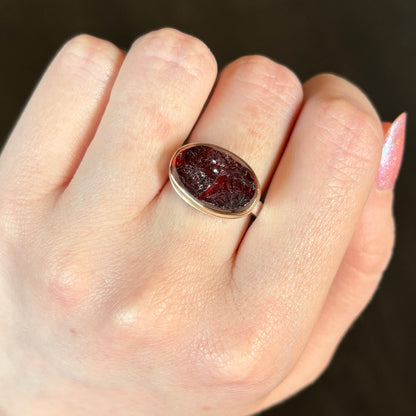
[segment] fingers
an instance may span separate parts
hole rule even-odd
[[[0,167],[0,184],[2,195],[8,194],[19,200],[37,199],[67,183],[72,177],[94,133],[106,105],[111,88],[123,58],[123,53],[111,43],[88,35],[81,35],[72,39],[63,46],[49,66],[33,94],[2,153]]]
[[[281,161],[273,178],[261,214],[249,229],[240,247],[234,270],[234,282],[242,302],[248,298],[253,305],[263,305],[258,312],[252,307],[253,319],[274,319],[269,337],[278,344],[277,348],[285,365],[289,365],[301,351],[321,309],[332,280],[340,264],[374,182],[381,154],[382,142],[381,125],[375,111],[363,93],[343,79],[330,75],[320,75],[305,83],[305,103]]]
[[[287,68],[261,56],[246,56],[233,62],[222,71],[210,100],[190,136],[190,142],[205,142],[219,145],[235,153],[244,159],[255,171],[263,189],[266,189],[298,112],[302,101],[302,87],[296,76]],[[223,220],[205,215],[189,207],[175,193],[171,186],[166,186],[155,204],[149,207],[149,215],[157,219],[163,228],[165,224],[164,234],[173,236],[178,243],[177,250],[181,245],[179,240],[184,237],[183,246],[189,251],[187,241],[191,238],[205,243],[204,249],[207,258],[213,259],[214,263],[221,264],[230,259],[241,236],[242,232],[247,226],[247,217],[240,220]],[[166,211],[169,211],[169,221],[166,221]]]
[[[394,223],[391,211],[393,196],[391,191],[380,193],[373,191],[367,203],[359,224],[330,290],[318,320],[309,339],[306,347],[294,369],[275,392],[275,400],[281,400],[301,389],[315,380],[327,366],[343,336],[353,322],[367,305],[376,291],[384,270],[390,258],[394,239]]]
[[[389,262],[394,244],[394,219],[392,214],[393,192],[392,187],[380,190],[380,177],[384,169],[383,162],[378,171],[377,180],[363,211],[356,229],[336,276],[332,284],[324,305],[306,346],[296,365],[289,375],[264,401],[264,406],[269,406],[288,397],[312,382],[323,372],[346,331],[372,298],[380,282],[384,270]],[[383,128],[387,144],[392,135],[396,134],[394,141],[399,144],[398,154],[393,156],[393,160],[397,167],[397,171],[393,172],[393,176],[386,178],[390,184],[394,184],[400,164],[404,138],[404,126],[399,126],[403,121],[403,116],[399,116],[394,123],[383,123]]]
[[[183,143],[195,123],[210,92],[216,76],[216,61],[206,46],[195,38],[172,29],[163,29],[142,36],[134,43],[126,57],[116,81],[106,110],[95,136],[73,180],[66,191],[68,195],[80,210],[94,210],[98,218],[100,212],[105,212],[106,221],[127,221],[136,216],[141,209],[153,199],[168,178],[168,162],[175,148]]]

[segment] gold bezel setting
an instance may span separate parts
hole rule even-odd
[[[226,149],[219,146],[207,143],[188,143],[177,149],[171,158],[169,166],[169,178],[174,190],[183,200],[194,208],[208,215],[211,215],[222,218],[240,218],[251,213],[260,201],[261,191],[260,185],[256,175],[252,168],[244,160],[234,153]],[[255,195],[251,203],[241,211],[231,211],[214,206],[211,204],[199,200],[195,197],[181,184],[174,171],[174,162],[178,153],[195,146],[207,146],[216,149],[221,152],[229,155],[245,168],[248,169],[254,181],[255,187]]]

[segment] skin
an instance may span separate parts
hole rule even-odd
[[[210,97],[217,74],[215,58],[200,40],[172,29],[161,29],[138,38],[126,54],[109,42],[85,34],[70,40],[59,51],[39,83],[17,123],[0,158],[0,408],[3,415],[249,415],[284,400],[314,381],[324,371],[343,335],[374,294],[394,247],[393,190],[376,191],[375,183],[383,142],[383,127],[371,102],[356,86],[335,75],[319,74],[302,85],[292,71],[262,56],[245,56],[229,64],[220,74]],[[190,140],[218,144],[238,154],[252,166],[267,193],[263,210],[248,229],[249,217],[230,220],[204,215],[181,201],[168,182],[168,159],[190,133]]]

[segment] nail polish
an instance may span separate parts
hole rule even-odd
[[[402,112],[391,125],[385,137],[384,145],[382,151],[381,161],[376,180],[376,188],[379,190],[388,190],[393,189],[400,169],[404,147],[406,124],[407,114]]]

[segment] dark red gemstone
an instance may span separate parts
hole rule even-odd
[[[179,151],[172,162],[173,173],[180,186],[205,206],[226,212],[237,213],[245,210],[255,199],[257,195],[257,181],[254,174],[249,167],[232,154],[223,149],[208,145],[200,145],[196,144]]]

